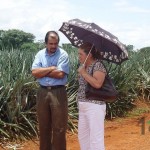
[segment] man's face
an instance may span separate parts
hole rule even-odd
[[[57,49],[58,45],[58,39],[56,38],[50,37],[49,36],[48,41],[46,45],[47,49],[48,49],[48,53],[55,53]]]

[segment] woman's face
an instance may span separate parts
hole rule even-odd
[[[80,63],[83,64],[87,56],[87,55],[84,51],[84,50],[79,48],[78,51],[78,58]]]

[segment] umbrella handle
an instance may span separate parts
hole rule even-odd
[[[89,55],[92,50],[94,46],[94,44],[92,44],[92,46],[85,60],[83,64],[84,67],[85,65],[85,64],[89,56]]]

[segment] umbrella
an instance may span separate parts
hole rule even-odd
[[[99,51],[100,49],[100,54],[102,59],[118,64],[120,64],[124,61],[128,59],[128,54],[126,49],[124,45],[119,41],[117,37],[105,30],[100,27],[94,23],[87,23],[82,21],[78,19],[73,19],[66,22],[64,22],[59,30],[60,31],[69,39],[73,46],[77,47],[78,48],[81,44],[85,42],[89,42],[93,44]]]

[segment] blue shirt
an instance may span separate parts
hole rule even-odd
[[[47,77],[38,78],[37,81],[38,81],[40,85],[47,86],[64,85],[67,83],[67,76],[69,73],[69,60],[67,52],[60,48],[57,48],[56,52],[52,54],[48,54],[47,49],[45,48],[41,50],[36,54],[34,61],[32,65],[32,70],[36,68],[41,68],[45,67],[56,66],[58,71],[59,70],[65,72],[65,74],[64,78],[59,79]]]

